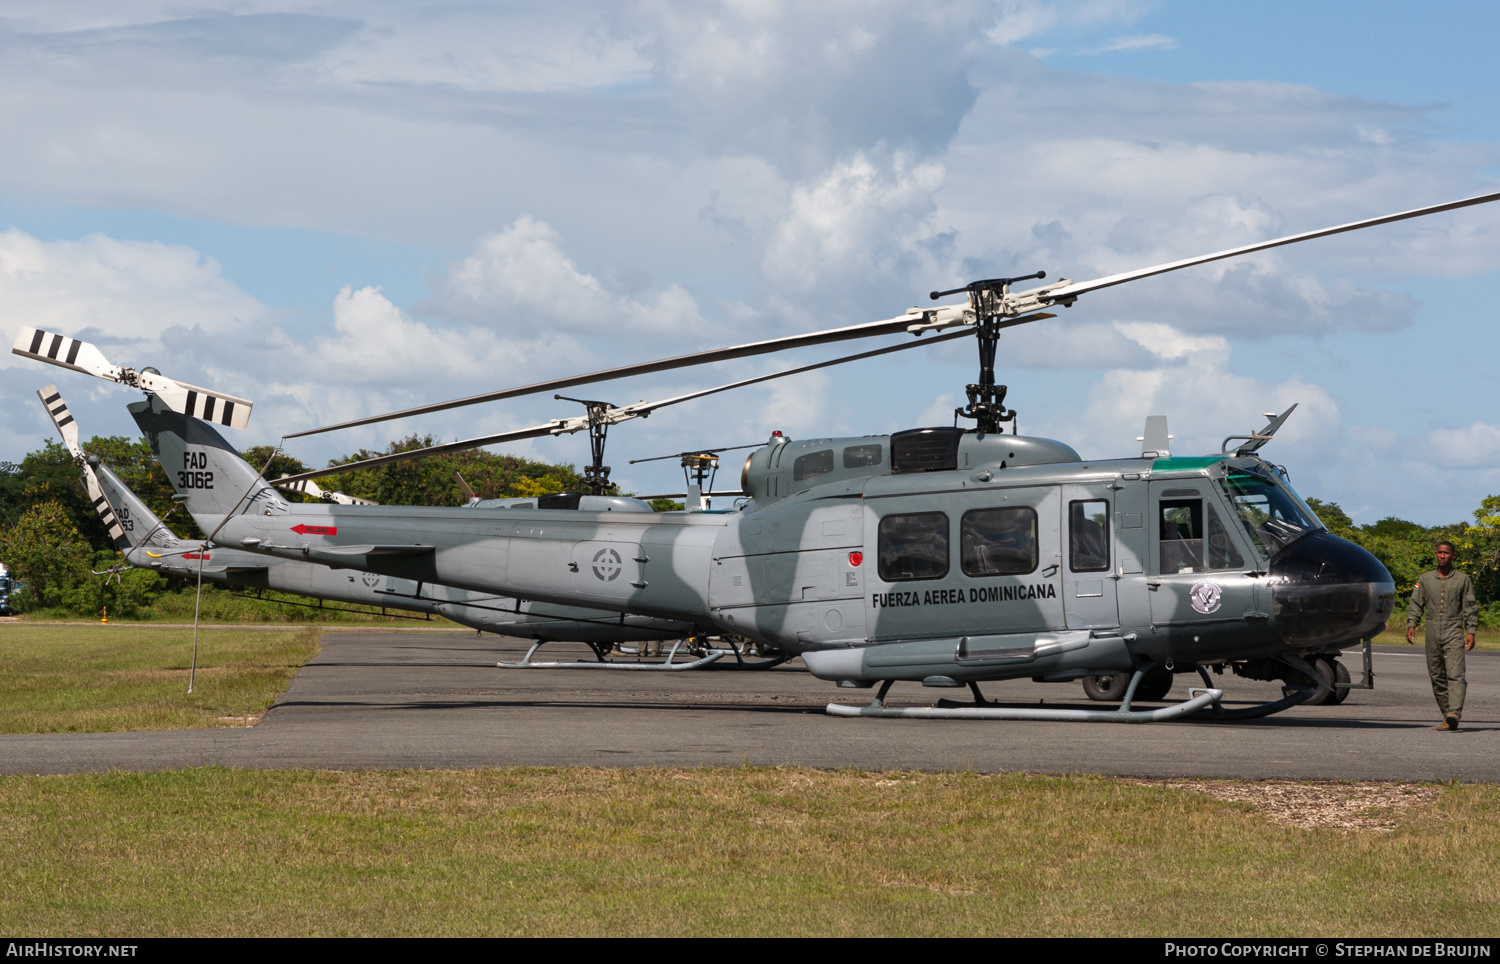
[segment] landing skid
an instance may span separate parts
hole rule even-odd
[[[1212,706],[1197,713],[1195,718],[1204,720],[1227,721],[1252,719],[1266,717],[1300,704],[1314,697],[1318,691],[1329,689],[1304,660],[1294,656],[1285,656],[1282,660],[1302,672],[1317,683],[1316,687],[1287,685],[1282,687],[1283,699],[1238,709],[1226,709],[1215,699]],[[1194,666],[1207,686],[1212,682],[1207,668],[1201,665]]]
[[[970,719],[1072,722],[1145,723],[1167,721],[1197,713],[1222,699],[1223,691],[1215,688],[1189,690],[1189,700],[1174,705],[1146,711],[1131,711],[1130,705],[1145,670],[1138,670],[1133,677],[1119,709],[1109,710],[1050,709],[1026,707],[1002,707],[983,700],[975,684],[969,684],[976,695],[976,704],[894,709],[884,706],[884,700],[894,681],[884,681],[871,703],[863,708],[829,703],[825,711],[833,716],[932,719]]]
[[[754,661],[746,660],[734,647],[709,649],[697,658],[684,662],[673,662],[685,641],[681,639],[675,641],[666,654],[663,662],[628,661],[616,658],[607,658],[613,647],[589,644],[595,655],[595,661],[588,660],[539,662],[533,660],[533,656],[546,641],[536,641],[520,661],[515,663],[497,662],[497,667],[509,669],[578,669],[641,672],[678,672],[700,668],[719,661],[727,656],[734,656],[738,668],[754,670],[765,669],[779,665],[790,658],[790,654]]]
[[[1318,682],[1318,687],[1284,686],[1282,699],[1244,708],[1226,709],[1221,705],[1223,691],[1212,686],[1212,680],[1206,668],[1200,665],[1195,667],[1206,684],[1206,688],[1189,688],[1189,700],[1155,710],[1133,711],[1130,707],[1138,687],[1150,667],[1137,670],[1132,677],[1118,710],[1049,709],[1028,707],[1003,707],[985,700],[976,684],[969,683],[975,703],[967,705],[941,700],[937,706],[894,709],[884,706],[884,700],[894,681],[884,681],[871,703],[861,708],[829,703],[825,711],[833,716],[933,719],[989,719],[1074,722],[1145,723],[1188,718],[1217,721],[1247,720],[1269,716],[1300,704],[1314,696],[1319,689],[1327,689],[1303,659],[1286,655],[1282,660]]]

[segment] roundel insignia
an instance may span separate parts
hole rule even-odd
[[[593,558],[593,571],[597,578],[603,581],[612,581],[618,577],[622,570],[621,558],[617,550],[606,548],[598,551]]]
[[[1195,611],[1202,614],[1212,614],[1220,608],[1221,602],[1221,589],[1216,583],[1208,581],[1201,581],[1192,586],[1189,593],[1191,604]]]
[[[381,577],[375,573],[366,572],[361,575],[361,580],[365,586],[373,588],[379,581]]]

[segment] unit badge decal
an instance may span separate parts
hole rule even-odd
[[[1193,608],[1201,614],[1212,614],[1220,608],[1221,602],[1221,589],[1216,583],[1205,581],[1194,584],[1190,591],[1190,599]]]

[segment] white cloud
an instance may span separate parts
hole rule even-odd
[[[1476,420],[1467,427],[1458,429],[1438,428],[1429,433],[1427,441],[1432,457],[1441,465],[1457,468],[1500,468],[1500,427],[1481,421]]]
[[[219,263],[190,248],[153,242],[123,241],[97,234],[75,241],[43,241],[15,228],[0,233],[0,304],[13,322],[85,338],[101,345],[140,351],[160,347],[162,331],[174,328],[198,329],[211,333],[222,332],[265,319],[265,307],[223,277]],[[122,357],[115,364],[145,364],[149,362]],[[6,364],[20,361],[8,354]]]
[[[1299,407],[1276,437],[1277,456],[1332,446],[1340,436],[1341,411],[1326,389],[1296,376],[1276,383],[1235,372],[1230,364],[1232,348],[1224,337],[1196,335],[1159,323],[1116,324],[1118,331],[1158,358],[1154,368],[1111,369],[1095,380],[1084,401],[1030,420],[1030,429],[1068,441],[1088,458],[1124,457],[1139,453],[1135,445],[1147,415],[1166,415],[1175,438],[1172,451],[1177,454],[1217,454],[1225,436],[1249,432],[1263,424],[1262,412],[1283,411],[1295,403]]]
[[[1057,29],[1069,30],[1121,24],[1127,25],[1135,22],[1159,4],[1150,0],[1084,0],[1080,2],[1044,2],[1040,0],[1010,0],[1000,5],[996,23],[985,34],[994,44],[1009,45],[1040,38]]]
[[[1092,53],[1123,52],[1146,50],[1170,50],[1177,49],[1178,45],[1174,39],[1160,34],[1148,34],[1119,37],[1111,40],[1097,48],[1093,48]]]
[[[653,64],[641,53],[637,39],[618,29],[604,8],[511,5],[490,10],[473,4],[422,9],[377,11],[371,24],[349,43],[325,54],[320,65],[323,79],[337,87],[404,86],[436,85],[467,93],[571,93],[650,81]]]
[[[434,282],[434,295],[421,307],[438,314],[519,333],[549,329],[579,331],[595,335],[690,334],[702,335],[705,324],[694,298],[678,285],[641,291],[632,297],[609,291],[599,278],[581,271],[562,249],[560,236],[548,225],[526,215],[504,230],[480,239],[473,254],[461,260]]]
[[[795,188],[788,213],[776,229],[768,245],[763,266],[767,278],[788,292],[805,292],[818,285],[889,274],[912,256],[911,241],[933,210],[932,195],[942,186],[943,168],[936,163],[915,163],[906,155],[896,154],[883,166],[861,154],[837,165],[815,184]]]

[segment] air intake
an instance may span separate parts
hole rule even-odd
[[[891,469],[893,474],[904,474],[924,472],[956,470],[959,443],[966,430],[955,427],[940,427],[908,430],[890,435]]]
[[[556,509],[575,510],[579,509],[582,493],[578,492],[563,492],[545,495],[537,497],[537,509]]]

